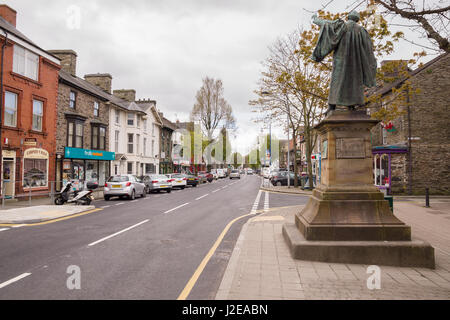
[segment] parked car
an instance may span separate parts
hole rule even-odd
[[[288,175],[287,171],[277,171],[276,173],[275,171],[270,180],[270,182],[275,186],[287,186],[288,184]],[[289,172],[290,185],[294,187],[294,181],[295,177],[293,172]],[[300,178],[297,174],[298,180],[299,184],[301,182]]]
[[[198,183],[199,185],[199,178],[193,175],[183,174],[183,177],[187,179],[186,180],[188,186],[197,187]]]
[[[109,201],[111,197],[119,197],[121,198],[126,197],[129,199],[134,200],[136,196],[140,195],[141,197],[145,197],[147,193],[147,189],[145,184],[137,177],[133,175],[128,174],[126,175],[116,175],[109,178],[105,184],[104,191],[104,200]]]
[[[240,179],[240,174],[239,170],[231,170],[231,172],[229,178],[232,179]]]
[[[219,179],[219,176],[217,172],[217,169],[211,169],[211,174],[212,174],[214,179],[217,180]]]
[[[172,180],[172,189],[176,188],[183,189],[187,186],[187,179],[184,175],[176,173],[177,174],[169,174],[165,175],[171,180]]]
[[[152,174],[150,175],[146,175],[142,178],[144,182],[148,188],[148,192],[155,192],[155,191],[159,192],[162,190],[166,191],[167,193],[171,193],[172,189],[172,182],[173,180],[169,178],[165,175],[156,174]]]
[[[253,175],[253,170],[252,169],[248,169],[247,171],[247,175]]]
[[[205,171],[200,171],[199,173],[198,171],[198,176],[206,179],[207,182],[211,183],[214,179],[213,175],[212,174]]]
[[[226,178],[226,176],[225,169],[217,169],[217,171],[219,178]]]

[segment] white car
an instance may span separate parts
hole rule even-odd
[[[181,174],[166,174],[166,176],[170,179],[172,184],[172,188],[176,188],[185,189],[187,185],[187,179]]]
[[[211,172],[211,173],[213,176],[214,180],[218,180],[219,178],[219,176],[216,169],[212,169]]]
[[[220,179],[221,178],[226,178],[226,173],[224,169],[217,169],[217,173]]]
[[[253,170],[252,169],[248,169],[247,171],[247,175],[253,175]]]

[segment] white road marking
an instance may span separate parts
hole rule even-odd
[[[176,210],[181,208],[189,204],[190,203],[186,203],[184,204],[172,209],[165,212],[164,211],[165,215],[167,213],[169,213]]]
[[[22,225],[18,225],[11,227],[14,228],[18,228],[26,226],[26,224],[20,224]]]
[[[265,192],[265,197],[264,208],[264,212],[267,212],[269,209],[269,193],[267,192]]]
[[[100,208],[108,208],[112,206],[110,205],[105,205],[107,206],[103,206]]]
[[[31,275],[31,273],[25,273],[21,275],[19,275],[19,276],[9,280],[0,284],[0,289],[1,289],[11,284]]]
[[[222,189],[224,189],[228,187],[229,186],[226,186],[222,187]]]
[[[256,198],[252,208],[251,214],[256,214],[259,202],[261,197],[262,192],[260,189],[259,191]]]
[[[218,189],[214,191],[211,193],[215,193],[220,191],[222,189]]]
[[[119,206],[124,204],[126,203],[117,203],[119,204],[115,204],[115,206]]]
[[[200,197],[194,200],[196,200],[197,201],[202,199],[209,195],[210,194],[206,194],[206,195]]]
[[[0,228],[0,232],[9,230],[9,228],[2,228],[1,230]]]
[[[88,245],[89,246],[93,246],[99,243],[109,239],[127,231],[128,231],[141,225],[148,222],[149,221],[148,219],[146,220],[141,222],[137,224],[127,228],[123,230],[106,237],[99,240]]]
[[[134,201],[130,201],[133,202],[138,202],[140,200],[132,200]]]

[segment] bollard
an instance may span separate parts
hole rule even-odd
[[[426,188],[426,207],[429,208],[430,208],[430,204],[429,193],[429,188]]]
[[[29,205],[32,206],[31,190],[31,188],[30,186],[29,193]]]

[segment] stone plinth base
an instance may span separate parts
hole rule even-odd
[[[304,238],[297,228],[295,224],[285,224],[283,227],[283,235],[290,249],[291,254],[294,259],[323,262],[374,265],[380,265],[406,267],[422,267],[434,269],[435,267],[434,248],[427,243],[419,240],[405,241],[309,241]]]

